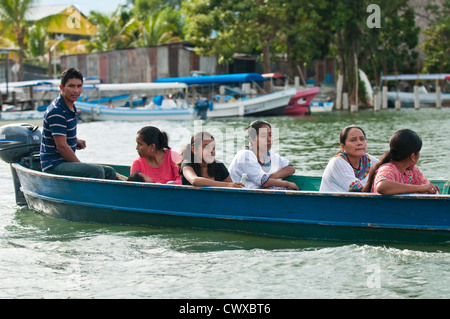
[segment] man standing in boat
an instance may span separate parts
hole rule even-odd
[[[75,153],[77,149],[83,149],[87,146],[85,141],[77,138],[77,110],[75,104],[82,92],[83,88],[83,76],[80,71],[74,68],[70,68],[61,73],[60,95],[48,106],[44,116],[42,139],[40,149],[40,158],[42,171],[53,174],[108,179],[116,179],[116,172],[112,167],[103,165],[83,163],[79,160]]]

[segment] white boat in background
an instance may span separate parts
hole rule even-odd
[[[7,104],[3,104],[2,110],[0,113],[0,121],[12,121],[36,119],[43,119],[45,111],[48,105],[57,95],[59,91],[58,85],[60,84],[60,79],[39,79],[37,80],[10,82],[6,82],[0,83],[0,90],[1,94],[15,94],[15,100],[17,101],[15,105]],[[86,78],[83,83],[88,86],[100,83],[100,80],[96,78]]]
[[[89,121],[135,121],[158,120],[184,120],[193,119],[194,115],[194,108],[185,98],[186,95],[187,85],[183,83],[126,83],[124,84],[101,84],[95,85],[90,89],[98,91],[98,95],[105,93],[106,97],[100,98],[96,100],[89,99],[84,102],[82,101],[76,102],[76,107],[81,112],[80,116],[82,120]],[[133,96],[138,93],[147,94],[154,97],[143,106],[129,106],[134,105]],[[128,102],[128,107],[116,103],[120,101],[121,103]],[[129,94],[116,94],[129,92]],[[143,101],[147,101],[147,95]],[[96,93],[91,93],[92,97]],[[164,97],[169,95],[169,98]]]
[[[207,118],[218,118],[242,116],[267,116],[282,115],[289,101],[296,93],[296,89],[287,89],[279,92],[252,96],[248,94],[242,97],[229,99],[229,102],[214,102],[211,107],[207,112]],[[218,87],[230,84],[254,83],[257,86],[256,82],[263,82],[266,80],[261,74],[255,73],[242,73],[238,74],[227,74],[165,78],[156,79],[154,83],[166,83],[175,82],[184,83],[190,86],[193,91],[197,88],[207,87],[209,92],[207,94],[214,96]],[[242,89],[241,92],[247,91]]]
[[[446,80],[450,79],[450,74],[406,74],[404,75],[386,75],[381,77],[382,82],[393,81],[425,81]],[[413,105],[415,101],[415,92],[403,92],[398,90],[396,91],[391,91],[387,92],[388,101],[392,104],[398,99],[404,106]],[[418,95],[420,104],[425,105],[431,105],[436,104],[437,100],[437,96],[435,92],[431,93],[428,92],[425,86],[420,86],[418,91]],[[440,93],[440,100],[441,104],[445,102],[450,102],[450,93]]]
[[[310,109],[311,113],[324,112],[331,112],[334,106],[334,102],[330,101],[321,102],[319,101],[312,101],[310,104]]]
[[[207,116],[209,118],[236,117],[234,116],[267,116],[282,115],[289,101],[296,94],[297,90],[293,88],[273,93],[263,95],[252,98],[232,101],[225,103],[219,103],[215,102],[212,109],[208,111]]]

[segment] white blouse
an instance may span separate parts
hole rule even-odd
[[[355,174],[355,170],[350,164],[350,163],[340,156],[336,156],[331,159],[325,169],[322,178],[320,189],[321,192],[348,192],[352,189],[360,189],[366,184],[369,174],[370,168],[379,160],[369,154],[365,154],[369,160],[365,167],[361,168],[366,172],[358,178]]]
[[[245,149],[239,151],[235,156],[229,167],[230,178],[235,182],[241,182],[243,173],[247,175],[245,182],[245,187],[255,189],[262,188],[265,182],[269,179],[270,175],[291,164],[289,161],[278,154],[273,152],[269,151],[271,165],[268,171],[264,170],[260,163],[258,161],[256,154],[250,150]]]

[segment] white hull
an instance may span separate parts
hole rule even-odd
[[[324,112],[331,112],[333,108],[334,104],[334,102],[311,102],[310,107],[310,111],[311,113]]]
[[[415,99],[414,93],[412,92],[387,92],[388,100],[394,101],[398,98],[402,103],[414,103]],[[436,93],[419,93],[419,97],[420,103],[425,104],[435,104],[437,99],[436,98]],[[442,102],[446,101],[450,101],[450,94],[446,93],[441,93],[440,97]]]
[[[277,113],[282,114],[290,99],[295,95],[296,91],[294,88],[264,95],[246,100],[240,100],[235,102],[221,103],[214,103],[212,110],[208,111],[208,118],[212,118],[229,117],[258,115],[260,113],[269,113],[273,111]]]
[[[158,120],[188,120],[193,119],[193,110],[189,108],[154,109],[138,107],[134,108],[122,107],[110,108],[103,105],[84,103],[76,102],[77,109],[81,111],[81,117],[83,120],[98,121],[135,121]]]
[[[18,111],[14,112],[1,112],[0,115],[0,120],[5,121],[25,120],[34,119],[43,119],[45,112],[46,111]]]

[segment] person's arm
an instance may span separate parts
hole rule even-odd
[[[170,164],[171,166],[171,170],[174,177],[174,183],[178,185],[181,185],[181,177],[179,174],[179,168],[176,164],[178,160],[180,155],[176,152],[172,150],[170,150],[171,158]]]
[[[295,168],[293,167],[295,166],[289,165],[285,167],[276,172],[272,173],[270,176],[270,178],[275,179],[282,179],[286,177],[290,176],[295,173]]]
[[[130,176],[134,174],[135,173],[140,173],[146,176],[146,182],[153,183],[153,179],[149,176],[145,174],[144,169],[141,165],[140,158],[139,158],[135,160],[134,160],[131,166],[130,171]]]
[[[193,168],[189,166],[184,166],[183,169],[183,176],[190,182],[192,186],[207,186],[226,187],[230,187],[241,188],[245,186],[241,183],[235,182],[233,182],[229,176],[226,180],[222,181],[217,181],[198,176],[195,172]]]
[[[81,139],[77,139],[77,144],[76,148],[79,150],[85,149],[86,147],[86,141]]]
[[[80,161],[71,148],[67,143],[66,136],[62,135],[53,135],[56,147],[58,151],[64,159],[68,162],[80,162]]]
[[[295,183],[284,180],[270,178],[261,186],[264,188],[271,187],[271,186],[288,188],[290,189],[299,190],[298,186]]]
[[[378,182],[375,188],[376,192],[383,195],[391,195],[413,193],[424,193],[435,194],[439,192],[439,187],[435,185],[430,183],[426,184],[418,185],[405,184],[393,181],[394,180],[382,180]]]

